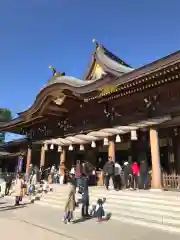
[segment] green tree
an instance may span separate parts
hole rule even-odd
[[[11,120],[12,118],[12,114],[10,110],[6,108],[0,108],[0,124],[2,124]],[[5,133],[0,132],[0,144],[2,144],[4,142],[5,138]]]
[[[6,122],[11,120],[12,118],[12,114],[10,110],[6,108],[0,108],[0,122]]]

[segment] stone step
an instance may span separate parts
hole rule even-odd
[[[124,206],[119,206],[115,204],[114,205],[110,204],[105,204],[104,206],[106,211],[109,212],[111,212],[113,216],[122,216],[131,217],[131,216],[135,217],[139,219],[144,219],[149,221],[157,222],[163,224],[171,224],[180,225],[180,213],[179,215],[175,213],[170,215],[171,212],[161,212],[161,214],[157,211],[139,211],[139,209],[134,210],[126,208],[122,207]],[[44,199],[43,201],[36,202],[39,204],[43,203],[48,204],[54,207],[56,207],[60,209],[64,209],[65,202],[60,202],[57,200],[48,200]],[[77,212],[79,209],[81,208],[77,208]]]
[[[180,217],[180,204],[171,206],[175,203],[172,203],[168,205],[164,205],[158,202],[156,203],[150,203],[151,199],[149,199],[149,202],[142,202],[137,199],[136,201],[131,199],[127,199],[125,200],[117,198],[118,199],[114,199],[110,197],[111,198],[107,198],[107,200],[105,204],[105,208],[107,205],[110,211],[112,207],[113,208],[116,208],[116,211],[119,211],[119,209],[129,209],[129,207],[133,207],[137,211],[141,211],[142,209],[146,209],[148,213],[149,212],[153,212],[151,211],[157,212],[157,211],[161,213],[163,215],[164,212],[169,212],[169,216],[171,216],[170,213],[175,214],[177,217],[178,213]],[[53,200],[54,201],[60,204],[61,203],[65,204],[64,203],[66,202],[67,198],[66,196],[60,196],[62,197],[51,195],[49,195],[42,198],[41,201],[50,202],[53,204]],[[90,197],[90,203],[96,203],[98,196],[96,195]]]
[[[123,190],[118,192],[113,190],[107,191],[101,187],[97,188],[94,187],[89,189],[90,197],[90,203],[96,203],[97,199],[105,197],[107,199],[104,205],[106,211],[112,213],[112,219],[130,223],[137,224],[144,226],[155,227],[164,230],[179,232],[180,233],[180,193],[174,193],[142,191],[129,191]],[[54,191],[44,195],[43,196],[40,201],[35,203],[38,204],[63,210],[65,203],[67,199],[68,191],[68,186],[58,186]],[[81,208],[77,208],[75,212],[79,212]],[[77,198],[80,196],[77,194]]]
[[[134,213],[122,210],[123,211],[112,213],[112,219],[126,223],[134,224],[162,230],[171,232],[175,232],[180,234],[180,219],[176,219],[165,217],[158,217],[157,215],[139,214],[136,211],[135,215]],[[35,203],[38,204],[42,206],[55,208],[61,210],[65,209],[64,208],[64,203],[63,205],[58,202],[55,204],[54,202],[53,204],[48,202],[43,201],[39,201]],[[78,213],[80,212],[80,208],[76,209],[77,214]]]
[[[170,206],[178,207],[179,209],[180,202],[177,198],[173,199],[170,199],[166,197],[162,196],[159,199],[153,198],[149,195],[147,197],[147,195],[142,197],[140,194],[140,196],[136,193],[129,195],[128,195],[124,192],[115,192],[111,191],[111,192],[100,191],[98,192],[89,192],[90,198],[95,196],[96,198],[100,198],[104,197],[108,199],[108,200],[117,201],[125,201],[138,202],[143,204],[147,203],[148,204],[163,205],[166,207],[172,207]],[[50,193],[44,196],[49,198],[50,196],[60,198],[66,198],[68,192],[61,192],[56,193]]]
[[[91,192],[95,193],[102,192],[109,194],[121,194],[129,196],[138,196],[143,198],[144,197],[148,197],[156,199],[167,198],[165,199],[176,200],[180,200],[180,193],[178,192],[159,191],[143,190],[119,190],[121,191],[110,190],[108,191],[103,188],[104,189],[101,188],[97,189],[90,189],[90,193]]]
[[[148,196],[142,198],[141,196],[137,195],[133,195],[133,194],[130,196],[123,193],[119,193],[99,192],[90,192],[89,194],[90,198],[95,196],[97,198],[101,198],[105,197],[109,200],[116,201],[130,201],[135,202],[137,201],[144,204],[145,203],[168,206],[171,207],[172,205],[172,201],[171,199],[160,197],[162,198],[157,199],[148,197]],[[61,198],[59,199],[66,198],[66,197],[68,193],[61,192],[56,193],[50,193],[43,197],[52,198]],[[175,199],[174,201],[173,199],[173,206],[175,206],[180,207],[180,200]]]
[[[90,187],[89,190],[90,193],[99,193],[115,195],[119,194],[120,195],[122,194],[128,196],[137,196],[143,198],[160,199],[178,200],[180,200],[180,192],[161,191],[143,190],[139,190],[135,191],[131,190],[122,190],[118,192],[113,190],[108,191],[106,190],[102,187]],[[56,193],[66,193],[68,192],[68,188],[66,184],[65,186],[56,186],[56,187],[53,192]]]

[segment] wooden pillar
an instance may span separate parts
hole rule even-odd
[[[158,133],[157,129],[153,128],[151,128],[150,131],[150,143],[151,151],[152,169],[152,178],[151,187],[154,189],[161,189],[162,185],[161,184],[161,170],[160,159],[159,142]]]
[[[64,148],[60,154],[60,164],[59,168],[60,178],[60,184],[63,184],[64,183],[65,169],[66,154],[66,152]]]
[[[115,142],[111,140],[110,142],[109,140],[108,153],[108,157],[111,157],[114,162],[115,160],[115,152],[116,154],[115,149]]]
[[[26,164],[26,174],[28,174],[30,163],[31,165],[31,161],[32,149],[29,145],[27,151]]]
[[[41,147],[40,158],[40,167],[45,165],[45,154],[46,152],[44,146]]]

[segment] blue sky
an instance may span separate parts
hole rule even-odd
[[[14,117],[18,111],[19,112],[29,107],[33,102],[37,93],[46,83],[51,74],[48,68],[49,63],[61,71],[65,71],[67,75],[79,77],[83,76],[89,62],[91,53],[94,47],[92,40],[94,38],[134,67],[138,67],[179,49],[180,43],[180,18],[179,14],[180,4],[180,0],[163,1],[165,0],[153,0],[149,1],[141,0],[132,1],[118,0],[105,1],[101,0],[37,0],[26,1],[22,0],[7,0],[1,1],[0,8],[0,88],[1,92],[0,107],[6,107],[11,109]],[[8,139],[13,138],[9,134]]]

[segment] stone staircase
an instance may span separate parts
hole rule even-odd
[[[124,190],[117,192],[113,190],[107,191],[102,187],[90,187],[89,194],[90,192],[90,203],[95,203],[98,197],[102,198],[104,197],[107,199],[105,205],[105,210],[112,213],[112,219],[122,221],[128,223],[155,228],[172,232],[180,233],[180,193],[176,192],[148,191],[144,191],[142,190],[138,191]],[[43,196],[40,201],[37,201],[36,204],[52,207],[63,210],[65,202],[67,198],[68,191],[68,187],[64,185],[56,185],[53,192],[50,192],[44,195]],[[80,211],[80,208],[75,211]]]

